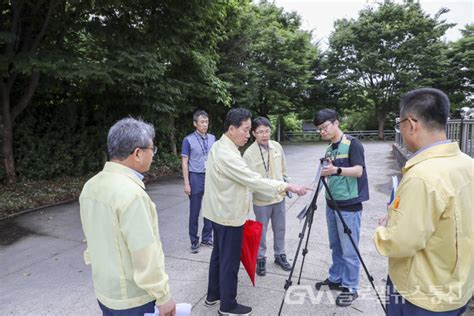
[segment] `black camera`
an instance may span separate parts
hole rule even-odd
[[[330,161],[331,161],[330,158],[326,157],[322,157],[324,158],[320,158],[320,161],[323,168],[328,166]]]

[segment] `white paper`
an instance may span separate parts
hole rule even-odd
[[[176,316],[189,316],[191,313],[192,305],[188,303],[178,303],[180,304],[176,304]],[[144,316],[159,316],[160,314],[158,309],[155,305],[155,312],[153,313],[145,313]]]
[[[396,195],[395,194],[398,187],[398,177],[396,176],[392,176],[392,188],[389,200],[387,204],[388,207],[393,201],[394,200]]]

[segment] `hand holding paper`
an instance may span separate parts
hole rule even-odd
[[[187,316],[191,315],[191,313],[192,305],[187,303],[178,303],[180,304],[176,304],[176,311],[175,315],[178,316]],[[160,313],[157,307],[155,305],[155,312],[153,313],[145,313],[144,316],[158,316],[161,314]]]
[[[396,176],[392,176],[392,188],[389,200],[387,204],[387,208],[392,203],[395,198],[396,195],[395,195],[398,185],[398,177]]]

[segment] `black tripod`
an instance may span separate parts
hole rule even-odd
[[[321,176],[321,169],[327,165],[327,158],[320,158],[320,165],[317,172],[316,178],[318,182],[316,190],[315,190],[312,198],[310,204],[306,206],[298,216],[301,219],[306,217],[302,230],[299,234],[299,242],[288,278],[285,282],[284,288],[285,290],[278,314],[280,316],[285,302],[285,299],[288,288],[292,285],[292,281],[291,281],[306,230],[307,228],[308,230],[306,237],[305,247],[302,252],[302,256],[303,256],[297,285],[300,284],[305,259],[308,252],[308,244],[313,221],[314,213],[317,208],[317,200],[319,192],[321,188],[321,183],[323,184],[330,199],[333,203],[335,207],[334,208],[344,228],[344,232],[349,238],[366,273],[367,277],[373,288],[385,314],[388,313],[373,282],[373,278],[370,274],[353,239],[351,231],[347,225],[340,212],[341,212],[330,191],[324,176]]]

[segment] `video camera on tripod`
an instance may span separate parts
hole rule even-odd
[[[310,201],[297,216],[301,221],[305,217],[305,221],[302,230],[299,234],[299,241],[289,276],[284,285],[285,292],[281,303],[278,315],[281,315],[284,304],[287,291],[292,284],[292,278],[302,244],[307,228],[308,230],[306,237],[305,247],[301,252],[303,256],[297,285],[300,284],[305,259],[308,252],[308,245],[314,216],[314,212],[317,208],[317,199],[322,186],[324,186],[326,190],[327,196],[334,206],[334,209],[344,228],[344,233],[348,236],[353,247],[363,267],[369,281],[386,315],[387,311],[373,282],[374,278],[370,274],[352,237],[351,232],[340,212],[341,212],[327,184],[325,177],[321,175],[323,169],[327,167],[332,160],[331,157],[327,157],[319,158],[320,164],[317,170],[314,182],[317,184]]]

